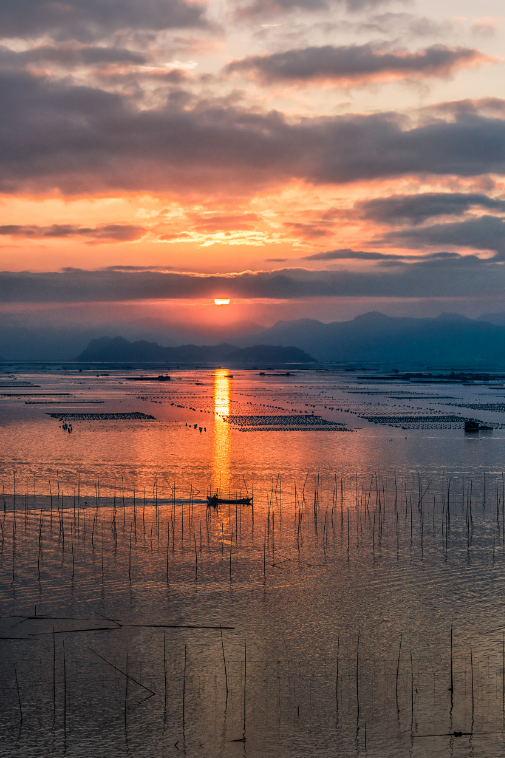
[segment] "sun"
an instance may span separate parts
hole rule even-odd
[[[219,298],[215,298],[214,300],[214,304],[218,306],[229,305],[230,303],[230,299]]]

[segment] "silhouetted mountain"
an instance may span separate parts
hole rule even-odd
[[[271,328],[242,340],[242,344],[259,341],[266,344],[293,344],[308,351],[320,361],[398,362],[489,363],[505,363],[505,327],[467,318],[456,314],[442,314],[437,318],[409,318],[391,317],[375,312],[359,315],[353,321],[325,323],[314,320],[280,321]]]
[[[123,321],[118,317],[116,321],[108,320],[104,317],[100,323],[92,324],[84,316],[81,321],[67,322],[52,311],[51,317],[55,323],[45,322],[42,317],[36,318],[31,314],[3,314],[0,319],[0,353],[9,360],[37,360],[42,361],[69,360],[81,350],[84,345],[106,333],[121,334],[131,341],[143,339],[167,346],[177,346],[185,344],[212,345],[224,343],[241,344],[241,340],[251,334],[260,332],[264,327],[254,322],[243,320],[225,324],[204,324],[176,322],[164,322],[154,318],[133,319],[129,322]]]
[[[479,316],[477,320],[501,326],[505,326],[505,312],[494,313],[484,314]]]
[[[151,361],[191,363],[228,361],[259,363],[308,362],[310,355],[321,361],[356,362],[417,362],[454,364],[483,363],[505,363],[505,313],[486,314],[474,320],[454,313],[443,313],[436,318],[412,318],[392,317],[376,312],[363,314],[350,321],[325,323],[309,318],[292,321],[279,321],[272,328],[264,329],[250,322],[237,322],[226,327],[230,337],[223,338],[222,327],[202,327],[196,337],[191,324],[158,325],[159,333],[154,332],[155,322],[142,322],[128,325],[125,338],[97,338],[96,327],[78,329],[63,326],[58,330],[28,328],[3,320],[0,332],[0,350],[6,359],[67,360],[88,344],[78,360],[133,362]],[[278,345],[295,346],[307,354],[279,353]],[[268,347],[271,352],[234,354],[241,348],[259,350],[262,345]]]
[[[179,347],[165,347],[153,342],[141,341],[131,342],[119,336],[114,338],[106,337],[91,340],[87,347],[75,360],[95,362],[120,362],[211,363],[227,361],[235,363],[301,363],[314,362],[313,358],[302,350],[296,347],[284,347],[277,345],[256,345],[241,349],[227,343],[211,346],[184,345]]]
[[[442,312],[437,318],[437,320],[440,320],[452,322],[464,322],[468,323],[473,321],[473,319],[458,313],[452,312]]]

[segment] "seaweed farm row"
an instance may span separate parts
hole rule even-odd
[[[252,506],[228,503],[208,508],[204,493],[184,484],[154,481],[149,491],[99,482],[93,487],[52,485],[41,493],[20,484],[0,498],[1,645],[0,722],[3,736],[0,755],[142,755],[300,756],[305,755],[501,755],[505,714],[505,622],[502,599],[505,558],[505,477],[489,475],[473,479],[441,477],[334,476],[291,480],[281,477],[254,491]]]
[[[225,422],[236,427],[241,431],[280,431],[284,430],[301,431],[306,430],[323,431],[351,431],[339,422],[332,422],[315,415],[272,415],[230,415],[222,417]]]

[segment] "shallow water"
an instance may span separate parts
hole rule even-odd
[[[3,499],[0,503],[1,616],[0,755],[204,755],[208,756],[411,755],[502,756],[505,707],[503,591],[505,517],[503,468],[505,436],[503,411],[461,406],[502,403],[505,387],[383,384],[344,373],[297,372],[293,377],[261,377],[258,372],[174,372],[170,383],[127,382],[125,376],[41,373],[0,380]],[[362,417],[399,415],[460,416],[495,423],[495,430],[466,436],[458,424],[401,421],[398,426],[379,425]],[[137,413],[155,416],[154,420],[71,419],[58,420],[47,413]],[[218,490],[223,495],[254,495],[253,506],[206,506],[206,494]],[[278,419],[313,413],[345,430],[311,421]],[[5,387],[8,383],[29,382],[40,387]],[[229,415],[250,419],[226,421]]]

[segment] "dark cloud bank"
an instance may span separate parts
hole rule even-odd
[[[269,55],[253,56],[233,62],[226,67],[225,71],[229,73],[238,72],[254,76],[266,83],[287,82],[298,83],[325,80],[340,83],[350,83],[388,76],[407,78],[420,75],[425,77],[446,76],[457,67],[478,62],[484,58],[477,50],[463,47],[452,48],[441,45],[436,45],[411,53],[403,50],[389,51],[374,43],[368,43],[363,45],[337,46],[330,45],[300,49],[295,49]]]
[[[45,227],[34,225],[0,225],[0,236],[6,236],[35,239],[52,238],[56,239],[69,238],[82,238],[93,241],[112,241],[123,242],[137,240],[145,233],[145,229],[139,225],[117,224],[105,224],[94,227],[81,227],[69,224],[56,224]]]
[[[443,224],[435,224],[420,228],[390,232],[383,237],[384,244],[399,244],[406,247],[419,248],[442,245],[450,245],[455,247],[488,250],[495,252],[494,260],[505,260],[505,220],[488,215],[478,218]]]
[[[328,10],[333,6],[343,5],[349,12],[358,12],[364,9],[376,7],[387,4],[390,0],[252,0],[252,2],[246,2],[238,6],[235,12],[236,18],[244,20],[253,19],[261,15],[275,15],[289,12],[299,10],[309,13],[316,13],[322,11]]]
[[[505,172],[505,120],[461,110],[450,120],[435,119],[426,124],[411,126],[394,114],[316,118],[292,122],[277,112],[255,113],[218,103],[204,102],[181,105],[180,98],[169,100],[165,107],[155,110],[137,110],[127,97],[90,88],[67,85],[20,73],[6,72],[0,73],[0,100],[3,104],[0,156],[0,192],[55,191],[71,194],[124,191],[240,192],[244,194],[294,178],[316,183],[343,183],[416,174],[451,175],[466,177]]]
[[[196,3],[183,0],[144,0],[140,3],[136,0],[63,0],[59,3],[52,0],[3,0],[0,4],[0,30],[3,38],[34,38],[48,35],[58,40],[99,40],[115,31],[130,29],[138,31],[159,31],[165,29],[205,26],[204,6]]]
[[[117,64],[142,65],[147,62],[146,56],[138,52],[112,46],[99,46],[81,45],[73,43],[64,43],[60,45],[39,45],[20,52],[12,50],[4,46],[0,46],[0,66],[5,69],[22,69],[26,67],[49,64],[55,64],[69,70],[75,67],[90,66],[104,66]]]
[[[505,213],[505,200],[492,198],[480,193],[462,193],[438,192],[436,193],[421,193],[417,195],[397,195],[358,202],[355,206],[362,218],[388,224],[396,225],[407,224],[418,225],[433,217],[447,215],[460,215],[469,210],[477,208]]]
[[[505,270],[502,264],[481,260],[476,257],[438,254],[412,263],[403,263],[386,254],[378,270],[361,272],[341,270],[312,271],[301,268],[283,269],[275,271],[206,276],[172,272],[104,270],[100,271],[68,270],[62,273],[3,272],[0,278],[0,303],[27,302],[88,302],[133,301],[164,299],[208,299],[225,296],[234,298],[291,299],[329,297],[398,297],[402,298],[500,296],[505,290]],[[346,250],[346,258],[352,257]]]

